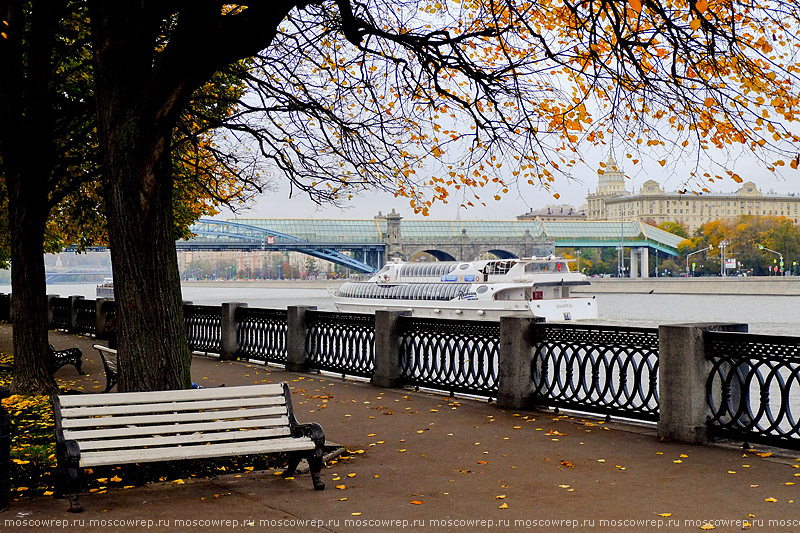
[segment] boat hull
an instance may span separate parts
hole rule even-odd
[[[334,303],[339,310],[360,313],[373,313],[378,310],[411,311],[411,316],[471,320],[498,320],[503,316],[519,316],[540,317],[546,322],[571,322],[579,320],[592,320],[598,317],[596,300],[591,297],[577,297],[561,299],[522,301],[497,301],[475,300],[441,301],[425,301],[411,300],[407,301],[363,298],[344,298],[334,297]]]

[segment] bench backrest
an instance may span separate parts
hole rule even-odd
[[[115,374],[117,373],[117,350],[102,345],[96,344],[92,346],[100,353],[104,365],[107,370]]]
[[[70,395],[53,397],[57,441],[72,440],[78,442],[81,450],[119,450],[122,455],[127,448],[170,446],[185,444],[239,442],[291,436],[290,423],[295,424],[287,384],[275,384],[168,391]]]

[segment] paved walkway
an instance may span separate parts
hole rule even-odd
[[[111,488],[104,494],[83,494],[84,514],[67,514],[67,501],[44,498],[13,502],[9,511],[1,514],[2,531],[54,530],[45,520],[65,520],[67,531],[225,531],[245,527],[274,531],[484,531],[488,530],[699,531],[706,521],[716,525],[715,531],[796,531],[800,526],[800,454],[776,453],[767,457],[733,448],[659,442],[652,429],[546,413],[505,411],[487,403],[399,389],[378,389],[368,384],[316,375],[291,373],[267,367],[196,357],[192,368],[193,380],[205,387],[287,381],[292,388],[298,420],[322,423],[329,441],[345,445],[350,452],[322,472],[327,490],[314,492],[307,474],[286,481],[270,471],[154,484],[129,489]],[[79,378],[72,367],[62,368],[56,375],[63,384],[90,392],[102,392],[106,380],[91,341],[51,332],[52,342],[58,349],[78,345],[84,352],[86,375]],[[0,350],[8,350],[9,326],[0,326]],[[25,527],[23,520],[33,521],[41,527]]]

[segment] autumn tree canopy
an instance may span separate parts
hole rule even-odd
[[[708,183],[728,177],[741,182],[733,167],[741,151],[749,152],[771,171],[798,168],[797,132],[793,130],[798,104],[798,5],[792,1],[767,3],[654,0],[561,2],[473,1],[452,2],[424,0],[352,2],[297,2],[278,25],[275,37],[253,60],[249,76],[250,91],[240,114],[230,118],[233,129],[254,135],[253,146],[296,186],[322,201],[335,201],[360,188],[380,187],[410,197],[413,208],[426,214],[432,202],[455,199],[468,205],[501,195],[514,185],[552,185],[559,175],[569,175],[588,146],[616,146],[634,166],[649,157],[671,167],[682,159],[689,190],[708,191]]]
[[[712,247],[708,254],[710,266],[707,270],[713,275],[720,272],[720,255],[719,246],[722,241],[726,241],[726,256],[736,259],[742,270],[753,275],[767,275],[779,273],[781,268],[779,260],[782,255],[784,261],[783,270],[800,274],[800,228],[796,227],[791,220],[784,217],[756,216],[745,215],[734,221],[711,221],[698,228],[694,235],[679,244],[678,250],[684,261],[688,253]]]
[[[740,181],[725,153],[750,152],[770,170],[796,169],[797,64],[798,4],[784,0],[764,3],[657,0],[610,1],[414,0],[352,2],[347,0],[248,2],[90,0],[89,5],[99,146],[103,155],[103,180],[120,313],[120,387],[129,390],[187,386],[190,355],[185,343],[174,241],[174,134],[193,95],[216,75],[237,67],[249,90],[245,96],[217,94],[239,102],[238,112],[212,120],[208,127],[229,127],[231,143],[242,142],[243,152],[226,160],[234,168],[254,152],[277,173],[319,201],[338,202],[361,189],[381,187],[407,197],[415,209],[426,214],[433,203],[451,198],[468,205],[528,184],[549,186],[581,162],[581,148],[612,143],[634,164],[649,156],[664,165],[678,157],[688,161],[697,190],[726,175]]]

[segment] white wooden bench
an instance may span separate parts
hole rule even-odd
[[[93,348],[99,352],[106,376],[107,384],[104,392],[109,392],[117,382],[118,378],[117,369],[117,350],[98,344],[94,344]]]
[[[80,469],[96,466],[288,452],[289,462],[283,476],[292,476],[303,456],[308,460],[315,490],[323,490],[325,485],[320,478],[325,437],[321,426],[315,423],[299,424],[294,416],[288,385],[278,384],[165,391],[53,396],[58,467],[55,497],[69,496],[71,513],[83,511],[77,496]]]

